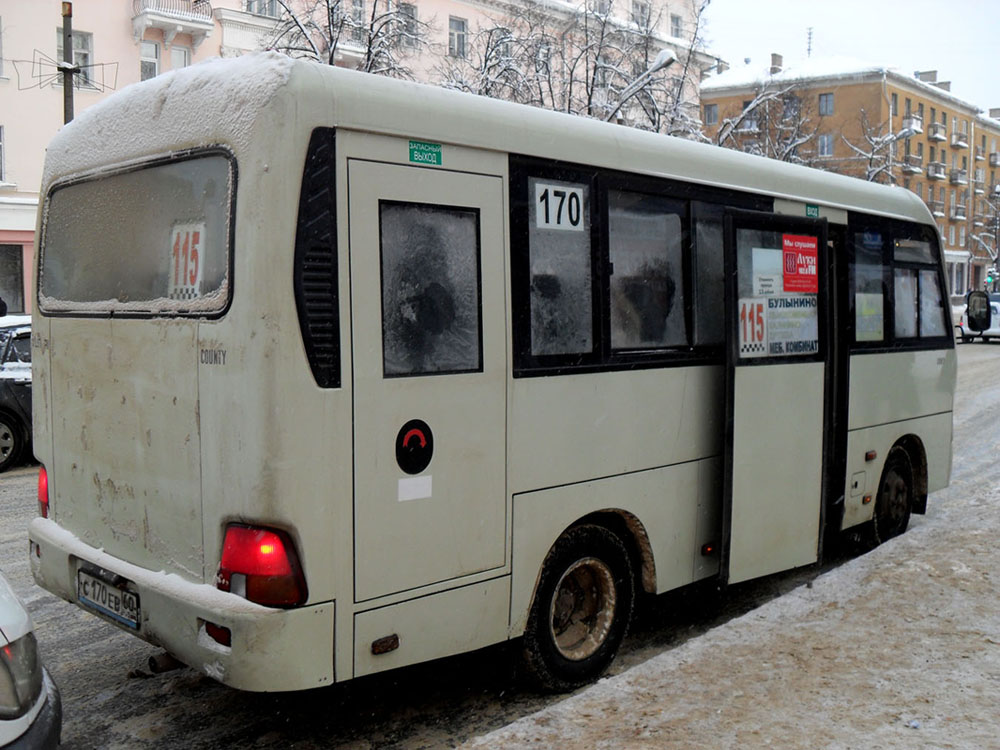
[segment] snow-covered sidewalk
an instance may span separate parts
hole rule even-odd
[[[959,485],[931,496],[927,518],[915,517],[908,533],[819,577],[812,582],[619,675],[605,680],[541,711],[466,744],[466,748],[758,748],[1000,748],[1000,490],[969,491]]]

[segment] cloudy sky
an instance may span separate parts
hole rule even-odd
[[[1000,0],[711,0],[705,15],[705,35],[708,51],[737,67],[749,56],[754,67],[768,65],[772,51],[783,55],[786,67],[807,56],[807,28],[812,27],[812,57],[844,56],[896,68],[909,76],[916,70],[938,70],[938,81],[952,81],[952,93],[986,110],[1000,106]]]

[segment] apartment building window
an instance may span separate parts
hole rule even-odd
[[[924,104],[922,103],[918,103],[918,107],[917,111],[919,118],[920,116],[921,121],[923,120],[924,112]]]
[[[9,313],[19,313],[24,311],[23,281],[23,250],[21,245],[11,244],[0,244],[0,295],[7,304]]]
[[[923,199],[923,182],[917,182],[915,188],[915,192],[918,198]]]
[[[745,116],[738,130],[747,131],[758,131],[757,111],[753,111],[747,112],[747,108],[752,104],[752,100],[745,100],[742,105]]]
[[[941,114],[941,119],[940,121],[942,125],[947,126],[947,113],[943,110]]]
[[[140,42],[140,80],[144,81],[153,78],[159,74],[160,70],[160,48],[158,43],[146,41]]]
[[[923,155],[924,147],[924,143],[922,142],[917,142],[917,156],[922,159]]]
[[[650,8],[649,3],[644,0],[632,0],[632,21],[639,27],[644,29],[648,27],[650,15]]]
[[[891,96],[890,115],[894,116],[898,114],[898,97],[896,93],[892,93]]]
[[[936,108],[931,106],[930,111],[930,120],[931,124],[936,122]]]
[[[704,107],[704,123],[706,126],[715,125],[718,123],[718,104],[706,104]]]
[[[949,229],[949,238],[948,243],[954,247],[956,238],[955,226],[950,224]]]
[[[467,38],[468,33],[467,28],[467,20],[455,17],[449,17],[449,49],[448,54],[453,57],[463,58],[466,56]]]
[[[929,162],[934,163],[936,160],[936,147],[932,145],[929,148]]]
[[[402,44],[409,47],[416,47],[418,39],[417,10],[415,3],[399,3],[398,9],[401,21]]]
[[[964,225],[959,227],[959,246],[964,247],[966,243],[966,228]]]
[[[819,95],[819,115],[824,116],[833,115],[834,111],[834,93],[824,93]]]
[[[610,4],[609,0],[596,0],[593,5],[594,10],[597,14],[604,15],[609,13],[610,9]]]
[[[683,35],[683,30],[682,28],[683,20],[681,16],[676,14],[671,14],[670,19],[670,33],[672,38],[681,38]]]
[[[249,13],[277,18],[279,14],[279,9],[277,0],[247,0],[246,8]]]
[[[818,155],[827,157],[829,156],[833,156],[833,134],[822,134],[818,136]]]
[[[73,63],[82,69],[74,77],[76,88],[84,86],[92,86],[91,72],[89,67],[93,58],[93,37],[92,33],[74,30],[72,38],[73,44]],[[63,43],[62,29],[57,27],[56,32],[57,46],[57,60],[62,61],[64,52]],[[56,85],[61,85],[63,76],[59,76],[56,81]]]
[[[177,69],[189,66],[191,62],[191,52],[190,48],[173,45],[170,52],[171,62],[172,69]]]
[[[352,0],[351,11],[352,37],[354,41],[360,43],[364,42],[367,36],[367,24],[365,6],[365,0]]]
[[[912,111],[912,102],[910,98],[905,98],[905,116],[910,116]]]

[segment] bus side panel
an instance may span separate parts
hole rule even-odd
[[[355,615],[354,672],[355,677],[466,652],[503,641],[507,638],[506,611],[509,600],[510,578],[503,577],[380,608]],[[398,639],[398,647],[383,653],[376,653],[378,641],[394,637]]]
[[[723,372],[720,366],[679,367],[632,371],[515,379],[512,386],[510,457],[508,467],[509,484],[512,494],[705,458],[720,454],[724,423]]]
[[[903,351],[886,353],[854,354],[850,361],[849,431],[861,428],[952,411],[957,369],[956,354],[954,348],[947,350]]]
[[[515,638],[523,632],[538,576],[545,557],[554,542],[566,528],[587,514],[603,510],[624,510],[638,518],[649,537],[655,568],[657,594],[676,588],[718,572],[718,562],[708,566],[700,555],[701,545],[718,539],[718,483],[710,476],[720,468],[718,458],[702,461],[692,461],[668,467],[517,495],[513,499],[513,566],[510,635]]]
[[[952,426],[952,413],[940,414],[852,431],[848,434],[848,455],[845,509],[842,530],[871,520],[884,464],[890,450],[895,443],[905,436],[914,435],[920,439],[926,455],[927,467],[928,493],[948,486],[951,466]],[[870,462],[864,460],[867,451],[876,451],[876,459]],[[865,505],[864,496],[870,496],[873,500]]]

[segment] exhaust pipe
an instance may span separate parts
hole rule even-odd
[[[148,666],[151,672],[155,674],[160,674],[178,669],[185,666],[182,662],[167,652],[149,657]]]

